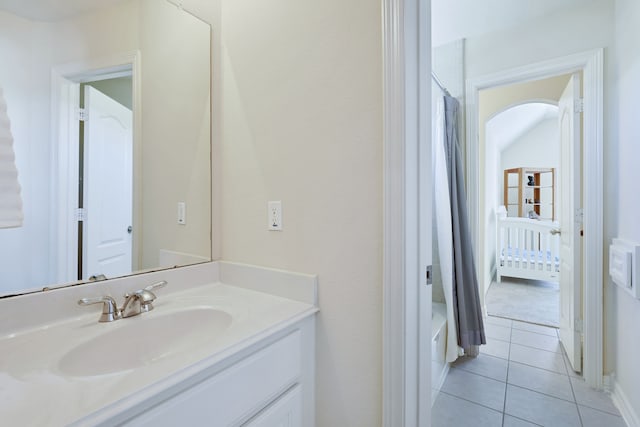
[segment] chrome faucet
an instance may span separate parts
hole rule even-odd
[[[109,296],[105,296],[94,298],[84,298],[78,301],[78,305],[86,305],[99,303],[103,303],[103,312],[98,322],[111,322],[123,318],[135,316],[153,309],[153,303],[156,299],[156,295],[151,290],[161,288],[167,285],[167,281],[161,281],[129,294],[125,294],[125,301],[121,309],[118,309],[117,305],[114,299]]]

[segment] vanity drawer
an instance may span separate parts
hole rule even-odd
[[[123,425],[134,426],[152,426],[201,425],[225,427],[238,425],[257,413],[297,382],[301,373],[301,332],[296,331],[251,355],[228,368],[128,421]]]
[[[279,398],[249,422],[243,425],[243,427],[271,427],[275,426],[282,427],[295,427],[302,426],[302,393],[300,385],[296,385]]]

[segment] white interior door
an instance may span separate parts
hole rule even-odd
[[[581,248],[580,243],[581,209],[581,165],[580,161],[581,137],[581,129],[580,112],[578,108],[580,95],[580,74],[573,74],[559,101],[559,121],[561,153],[560,172],[560,187],[559,201],[561,209],[560,216],[561,243],[560,258],[560,340],[566,352],[573,369],[580,373],[582,369],[582,346],[581,341],[582,321],[581,305],[582,291],[582,283],[580,263]]]
[[[94,275],[105,274],[108,278],[131,273],[132,263],[132,111],[91,86],[85,86],[85,109],[88,117],[84,126],[84,193],[83,197],[85,213],[83,247],[83,278],[86,279]]]

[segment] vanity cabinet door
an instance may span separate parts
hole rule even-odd
[[[298,383],[301,373],[301,331],[296,331],[239,361],[235,364],[128,421],[123,425],[157,427],[186,425],[191,426],[223,427],[237,426],[261,411],[285,392]],[[299,426],[299,424],[282,424],[285,425]]]
[[[302,394],[300,385],[296,385],[245,425],[245,427],[297,427],[302,426]]]

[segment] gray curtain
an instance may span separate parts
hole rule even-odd
[[[453,246],[453,305],[455,318],[457,322],[458,340],[458,345],[464,349],[465,354],[473,356],[478,354],[478,346],[486,343],[482,314],[479,298],[479,291],[469,224],[464,183],[463,168],[458,141],[458,128],[459,102],[454,97],[444,96],[445,114],[445,150],[450,197],[452,220]]]

